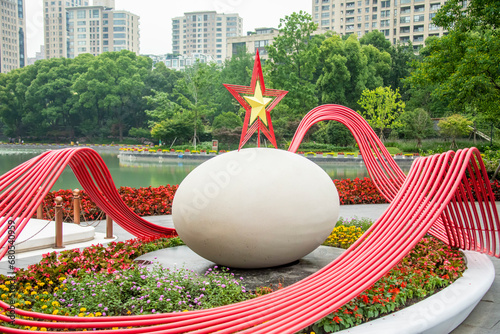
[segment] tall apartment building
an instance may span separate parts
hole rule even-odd
[[[88,1],[74,0],[72,1],[45,1],[46,9],[46,23],[44,27],[46,39],[45,44],[45,50],[46,58],[61,57],[73,58],[83,53],[89,53],[95,56],[108,51],[118,51],[126,49],[139,54],[139,16],[126,11],[114,9],[115,0],[94,0],[94,5],[90,6]],[[62,15],[56,15],[57,20],[53,22],[52,12],[59,13]]]
[[[396,42],[407,43],[411,41],[415,50],[423,46],[425,39],[430,36],[441,36],[447,32],[432,23],[432,19],[446,0],[312,0],[312,7],[313,19],[321,31],[331,30],[342,35],[355,34],[359,37],[373,30],[378,30],[384,34],[388,40],[395,44]]]
[[[242,36],[230,37],[227,40],[227,47],[226,54],[228,58],[232,57],[242,51],[253,54],[255,54],[258,49],[261,60],[265,60],[268,58],[267,51],[265,48],[268,45],[272,44],[275,37],[279,36],[279,30],[275,28],[256,28],[254,32],[248,32],[246,36]]]
[[[0,34],[1,38],[0,51],[0,73],[6,73],[14,69],[26,66],[26,31],[25,8],[24,0],[0,0],[1,25]]]
[[[184,16],[172,18],[172,48],[174,54],[180,54],[186,56],[190,56],[195,53],[211,55],[218,63],[222,63],[226,56],[226,43],[228,38],[242,35],[243,20],[236,14],[219,14],[214,11],[208,11],[204,12],[194,12],[184,13]]]

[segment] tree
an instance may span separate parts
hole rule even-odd
[[[213,129],[221,129],[219,128],[233,129],[237,127],[242,127],[243,123],[240,117],[234,113],[230,112],[225,112],[215,117],[214,121],[212,124]]]
[[[349,146],[353,146],[356,142],[352,134],[347,127],[339,122],[335,121],[330,121],[328,122],[321,122],[319,125],[319,130],[314,133],[312,137],[316,141],[322,143],[331,144],[344,147]]]
[[[433,127],[433,123],[428,113],[424,109],[420,108],[416,108],[412,110],[406,110],[401,114],[400,119],[402,125],[399,133],[403,134],[407,138],[413,138],[417,139],[417,147],[421,147],[421,143],[422,139],[426,138],[434,133]]]
[[[361,45],[371,45],[378,49],[380,51],[391,52],[391,42],[385,38],[384,34],[378,31],[379,30],[374,30],[370,32],[369,32],[362,36],[360,40],[359,41]]]
[[[442,135],[451,138],[452,142],[450,148],[457,148],[456,142],[456,138],[462,136],[466,135],[470,133],[473,122],[469,120],[465,117],[459,114],[455,114],[439,121],[438,124],[439,130]]]
[[[317,28],[317,24],[314,23],[310,14],[301,11],[298,13],[294,13],[280,20],[279,29],[280,34],[274,39],[273,43],[266,48],[270,57],[266,63],[266,68],[269,73],[269,79],[266,83],[266,87],[272,83],[272,88],[287,90],[288,92],[286,97],[281,103],[286,104],[295,118],[300,118],[307,112],[317,105],[317,98],[315,92],[314,74],[318,63],[318,37],[312,37]]]
[[[500,116],[498,105],[500,101],[500,69],[498,65],[500,61],[500,2],[493,0],[481,0],[471,1],[465,9],[462,5],[462,1],[450,0],[439,10],[433,22],[449,30],[448,34],[438,39],[433,39],[425,43],[429,53],[417,66],[410,79],[412,84],[418,87],[425,87],[430,84],[437,86],[431,94],[437,98],[449,99],[452,110],[464,112],[468,108],[475,109],[488,115],[493,120]]]
[[[360,112],[374,130],[379,132],[380,139],[384,140],[384,130],[397,128],[402,123],[398,120],[400,113],[405,109],[405,103],[400,100],[401,96],[398,90],[394,91],[389,87],[379,87],[371,91],[367,89],[363,92],[358,104],[364,109],[364,112]]]
[[[333,35],[322,42],[320,49],[320,66],[322,70],[317,82],[317,89],[321,97],[321,103],[332,103],[345,105],[354,109],[362,93],[366,89],[373,89],[384,84],[385,78],[389,78],[391,58],[387,52],[381,52],[372,45],[361,45],[354,35],[350,35],[345,41],[337,35]]]

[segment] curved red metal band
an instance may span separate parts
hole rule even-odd
[[[500,257],[500,224],[493,196],[480,154],[475,148],[462,150],[416,159],[408,175],[404,175],[367,123],[355,112],[347,108],[334,105],[326,105],[314,109],[304,119],[299,127],[289,150],[294,152],[310,126],[320,120],[336,120],[346,125],[354,134],[366,165],[376,185],[391,203],[384,213],[361,238],[336,260],[306,279],[276,292],[248,301],[213,309],[188,312],[135,316],[91,318],[76,318],[16,310],[17,315],[40,320],[16,320],[17,325],[53,328],[88,329],[105,329],[113,327],[136,327],[121,330],[122,333],[211,333],[217,331],[221,333],[294,333],[311,324],[337,309],[368,288],[402,259],[427,232],[431,232],[450,244]],[[145,233],[150,226],[125,220],[131,217],[128,209],[123,211],[116,198],[112,199],[113,183],[107,177],[105,166],[91,161],[98,160],[93,154],[85,154],[85,158],[79,157],[75,163],[70,164],[84,187],[95,191],[90,174],[98,173],[94,179],[102,194],[93,196],[101,203],[120,208],[114,214],[127,226]],[[51,153],[51,160],[59,159],[63,162],[57,164],[43,163],[32,176],[42,173],[37,182],[58,175],[61,166],[74,158],[65,159],[65,154]],[[12,180],[27,172],[32,163],[27,163],[0,179],[0,190],[5,189],[3,180]],[[19,208],[11,200],[2,212],[8,214],[16,212]],[[28,330],[0,327],[4,333],[30,333]],[[24,203],[40,202],[35,190]],[[0,321],[10,321],[6,316],[0,314]],[[6,309],[10,306],[0,301],[0,307]],[[84,165],[92,172],[87,174],[83,170]],[[52,180],[45,185],[50,190]],[[46,161],[41,158],[34,158],[39,162]],[[24,188],[16,184],[17,191]],[[49,165],[55,172],[47,171]],[[19,201],[26,196],[18,196]]]

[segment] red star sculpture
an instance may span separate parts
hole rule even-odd
[[[252,76],[251,86],[244,86],[225,84],[224,85],[228,90],[246,110],[245,118],[240,141],[239,148],[240,150],[257,130],[258,136],[258,147],[260,147],[260,134],[262,133],[268,138],[275,148],[277,148],[276,141],[271,119],[270,112],[289,91],[266,89],[263,77],[259,54],[257,49]]]

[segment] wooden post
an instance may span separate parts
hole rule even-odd
[[[56,226],[55,247],[53,248],[57,249],[64,248],[63,243],[63,222],[62,201],[62,197],[59,196],[55,198],[55,222]]]
[[[43,202],[38,206],[37,210],[37,214],[36,215],[37,219],[43,219]]]
[[[113,222],[112,218],[108,215],[106,215],[106,235],[105,239],[113,239]]]
[[[81,205],[80,190],[77,188],[73,190],[73,206],[74,216],[74,220],[73,220],[75,224],[80,224],[80,211]]]

